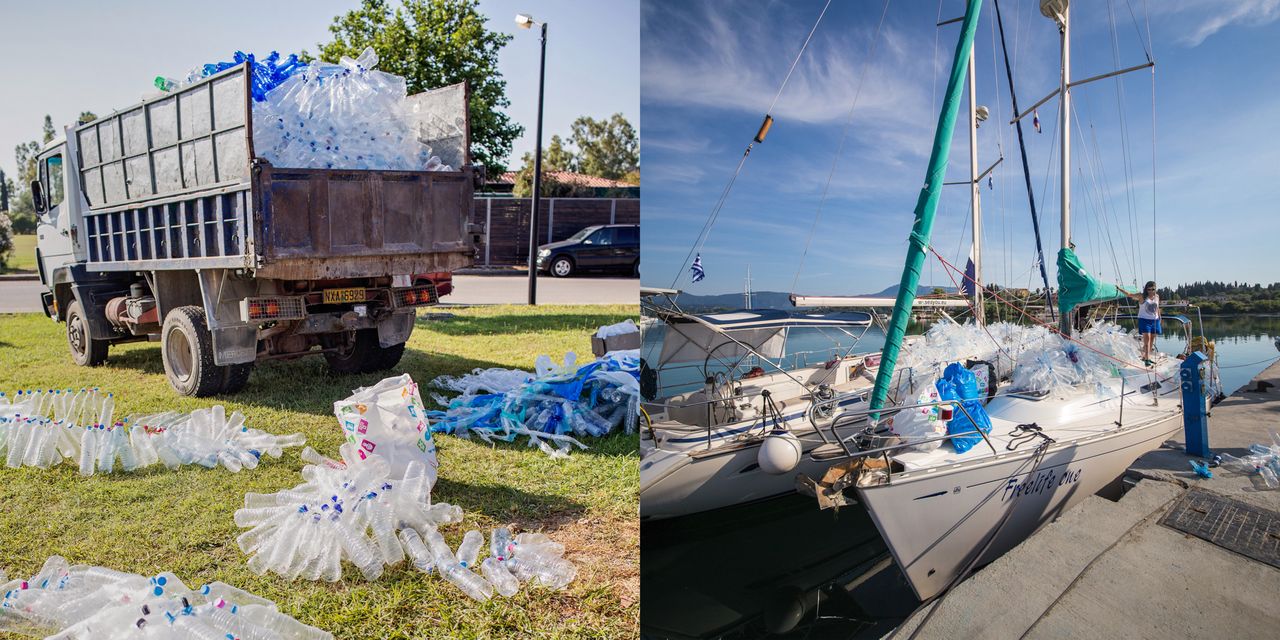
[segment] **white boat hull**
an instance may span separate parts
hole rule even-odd
[[[924,601],[944,591],[966,567],[979,567],[1000,556],[1046,524],[1119,477],[1135,459],[1158,446],[1181,428],[1181,411],[1147,416],[1146,422],[1102,432],[1090,437],[1051,445],[1037,463],[1031,450],[976,459],[973,463],[893,475],[891,483],[859,487],[856,491],[919,598]]]

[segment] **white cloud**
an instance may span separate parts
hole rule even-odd
[[[1227,2],[1220,0],[1181,0],[1177,1],[1153,3],[1151,9],[1153,13],[1178,14],[1186,17],[1185,34],[1178,41],[1190,47],[1195,47],[1225,28],[1236,25],[1253,27],[1266,25],[1280,19],[1280,0],[1234,0]]]

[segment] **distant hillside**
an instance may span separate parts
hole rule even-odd
[[[687,310],[696,311],[734,309],[743,308],[744,298],[741,292],[733,293],[705,295],[682,294],[676,299],[681,307]],[[771,291],[758,291],[752,293],[752,307],[757,308],[791,309],[790,293]],[[895,297],[900,285],[893,285],[875,293],[858,294],[867,297]],[[951,287],[918,286],[917,295],[920,296],[932,294],[935,288],[941,289],[948,293],[955,293],[958,289]]]

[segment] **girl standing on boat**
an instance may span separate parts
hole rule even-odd
[[[1148,281],[1140,295],[1129,294],[1139,301],[1138,318],[1138,328],[1143,340],[1143,349],[1142,356],[1144,364],[1152,365],[1151,354],[1154,347],[1155,336],[1162,333],[1161,328],[1159,302],[1160,300],[1155,281]]]

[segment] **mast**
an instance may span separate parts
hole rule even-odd
[[[896,362],[906,330],[929,243],[938,202],[944,182],[956,121],[959,111],[966,62],[971,52],[982,0],[968,0],[948,82],[938,121],[925,180],[915,208],[915,221],[909,238],[907,255],[891,319],[887,328],[881,363],[870,400],[870,407],[874,412],[885,406]]]
[[[1068,0],[1042,0],[1041,7],[1042,13],[1056,20],[1060,26],[1061,48],[1060,117],[1061,145],[1061,240],[1060,249],[1071,249],[1070,202],[1070,113],[1071,109],[1070,94],[1070,69],[1069,4]],[[1063,313],[1059,320],[1060,331],[1065,335],[1070,335],[1072,329],[1071,314]]]
[[[968,62],[968,90],[969,96],[968,105],[970,168],[970,186],[972,225],[972,249],[974,268],[973,286],[975,311],[974,318],[977,325],[982,326],[984,319],[984,292],[982,286],[982,271],[981,244],[982,236],[978,161],[977,152],[977,131],[976,76],[974,50],[970,48]]]
[[[748,263],[747,270],[744,295],[745,307],[747,309],[752,309],[752,294],[751,283],[750,266]]]

